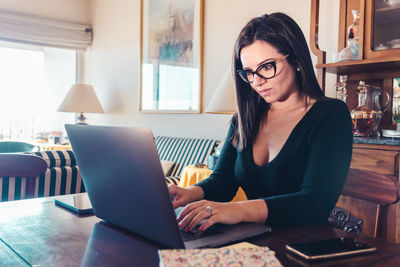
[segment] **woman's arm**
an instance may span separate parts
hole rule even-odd
[[[196,184],[198,186],[202,188],[204,192],[204,199],[222,202],[226,202],[232,200],[235,195],[237,191],[239,186],[237,182],[234,178],[234,172],[236,157],[237,153],[235,148],[232,144],[230,140],[234,132],[234,127],[232,123],[231,124],[228,133],[216,165],[216,167],[210,177]]]
[[[230,139],[234,131],[233,125],[231,124],[222,150],[215,169],[211,175],[206,179],[194,185],[187,188],[183,188],[175,185],[169,185],[168,189],[171,195],[174,208],[181,207],[189,203],[200,200],[205,199],[213,200],[223,202],[231,201],[237,191],[239,186],[234,178],[234,165],[236,158],[236,151],[230,141]]]
[[[183,188],[175,185],[169,185],[168,189],[173,199],[172,200],[174,208],[185,206],[187,204],[199,200],[206,199],[225,202],[231,200],[236,193],[239,186],[234,178],[234,165],[236,157],[236,151],[235,149],[229,140],[234,131],[232,124],[231,123],[228,134],[216,166],[216,168],[208,178],[194,185],[187,188]]]

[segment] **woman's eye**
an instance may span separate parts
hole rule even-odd
[[[273,68],[272,64],[268,63],[264,65],[263,65],[262,69],[267,71]]]

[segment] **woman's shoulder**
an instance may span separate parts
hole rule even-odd
[[[351,117],[349,109],[347,105],[341,100],[327,97],[323,99],[318,101],[313,105],[317,105],[317,106],[314,112],[314,118],[318,121],[325,123],[341,123],[345,122],[347,123],[351,123]]]
[[[342,108],[348,109],[347,105],[341,100],[333,98],[328,97],[324,97],[323,99],[317,101],[316,104],[317,102],[320,106],[328,108],[335,108],[344,109]]]
[[[333,98],[325,97],[326,98],[317,101],[314,105],[318,106],[317,110],[320,115],[327,114],[342,114],[346,116],[350,114],[348,107],[342,100],[337,99]]]

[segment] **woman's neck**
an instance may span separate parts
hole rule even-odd
[[[301,94],[297,91],[288,96],[285,100],[272,103],[271,103],[270,107],[270,111],[277,112],[286,111],[299,108],[301,107],[305,107],[305,100],[306,96]],[[309,102],[309,97],[307,97],[307,102]]]

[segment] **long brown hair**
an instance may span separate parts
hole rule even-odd
[[[295,69],[300,68],[296,73],[296,81],[298,85],[300,95],[302,95],[319,100],[325,98],[315,76],[310,54],[306,40],[303,33],[297,23],[291,18],[285,14],[281,13],[274,13],[257,17],[248,22],[246,26],[241,31],[236,41],[233,58],[233,74],[235,83],[238,109],[238,112],[233,116],[232,121],[235,126],[235,131],[231,139],[232,143],[241,150],[252,144],[257,135],[261,120],[266,115],[270,105],[252,89],[250,85],[242,80],[236,71],[243,68],[240,57],[240,53],[243,48],[248,46],[257,41],[264,41],[274,46],[283,55],[289,54],[286,61]],[[307,105],[307,97],[305,97],[305,105]]]

